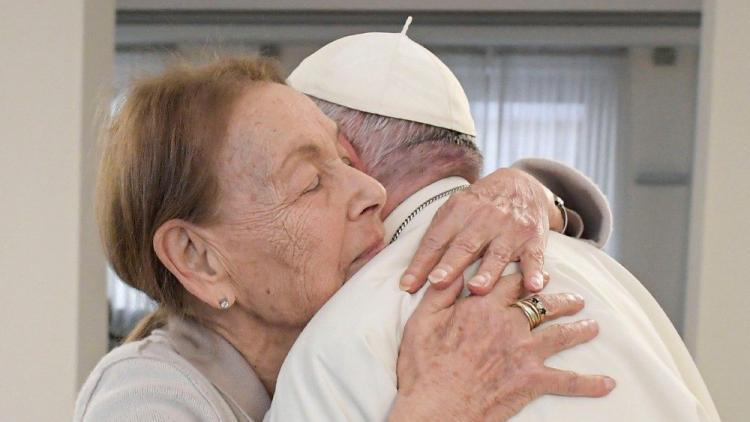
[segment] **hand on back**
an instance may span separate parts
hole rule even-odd
[[[548,357],[592,339],[599,333],[596,321],[586,320],[565,324],[557,324],[531,330],[523,311],[511,305],[527,293],[523,286],[520,273],[502,278],[496,287],[486,296],[471,296],[457,299],[464,281],[461,277],[442,291],[431,287],[406,325],[398,362],[398,394],[392,410],[391,420],[485,420],[500,421],[508,419],[533,400],[545,394],[598,397],[608,394],[614,387],[614,380],[605,376],[579,374],[546,367],[543,363]],[[540,299],[547,309],[546,320],[577,313],[585,306],[582,297],[571,294],[540,294]]]

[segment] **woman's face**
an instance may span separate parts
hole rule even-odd
[[[322,305],[339,289],[346,279],[382,248],[383,228],[379,215],[385,200],[385,190],[378,182],[348,165],[335,123],[324,115],[307,97],[286,86],[270,83],[260,83],[246,90],[236,104],[229,120],[227,144],[221,153],[217,169],[220,186],[217,223],[211,226],[216,250],[229,274],[236,293],[236,305],[272,324],[303,326]]]

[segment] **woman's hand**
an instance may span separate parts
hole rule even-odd
[[[478,181],[466,190],[453,194],[436,214],[416,253],[401,280],[402,289],[412,292],[418,291],[427,279],[438,289],[445,288],[476,260],[483,255],[483,260],[476,274],[468,283],[469,290],[474,294],[483,295],[489,293],[510,261],[519,260],[526,287],[529,291],[536,292],[542,288],[544,255],[550,224],[561,225],[562,218],[554,203],[554,195],[531,175],[517,169],[503,168]]]
[[[510,305],[524,294],[520,274],[503,277],[500,284],[485,297],[473,296],[456,300],[464,283],[457,281],[444,290],[430,288],[406,325],[398,361],[398,394],[392,409],[390,420],[483,420],[504,421],[515,414],[531,401],[545,394],[598,397],[608,394],[614,387],[614,381],[610,377],[582,375],[543,366],[546,358],[592,339],[598,334],[598,325],[594,320],[555,325],[530,331],[528,321],[521,310]],[[546,320],[575,314],[584,307],[583,298],[570,294],[540,295],[547,309]]]

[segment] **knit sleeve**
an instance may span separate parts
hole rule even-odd
[[[612,228],[612,213],[606,197],[595,183],[580,171],[557,161],[539,158],[517,160],[512,166],[528,173],[533,176],[564,201],[566,206],[569,210],[570,224],[565,234],[569,236],[587,240],[599,248],[603,248],[611,236]]]

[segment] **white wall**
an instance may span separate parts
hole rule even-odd
[[[745,267],[750,257],[750,225],[747,218],[750,207],[750,141],[747,129],[750,115],[750,2],[746,0],[706,0],[704,8],[700,74],[700,85],[691,226],[686,336],[724,422],[746,421],[750,412],[747,383],[750,378],[750,354],[747,349],[750,338],[750,314],[747,303],[750,296],[750,274]]]
[[[112,64],[114,1],[47,0],[32,2],[4,2],[0,16],[0,52],[5,59],[0,67],[0,260],[0,284],[3,296],[0,317],[2,381],[0,385],[0,419],[10,421],[39,421],[70,420],[79,384],[106,349],[106,305],[103,262],[93,221],[91,195],[95,160],[93,117],[100,84],[109,78]]]
[[[621,159],[622,170],[619,175],[623,191],[615,225],[619,240],[618,251],[621,262],[642,281],[659,302],[679,330],[683,324],[690,193],[689,176],[691,171],[694,137],[698,54],[697,47],[685,46],[677,49],[677,62],[672,66],[654,66],[652,59],[652,48],[638,47],[629,49],[628,60],[629,65],[625,104],[630,119],[623,124]],[[682,183],[653,184],[670,176],[683,176],[689,179]],[[650,183],[641,179],[646,178],[655,179]]]

